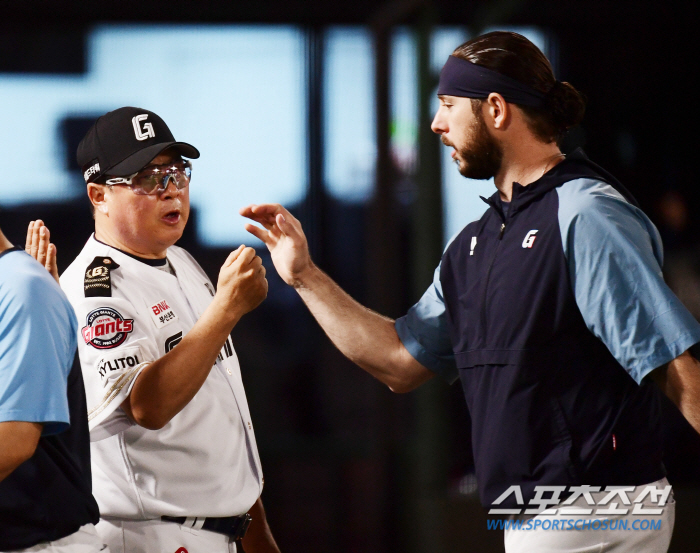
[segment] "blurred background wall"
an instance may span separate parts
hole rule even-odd
[[[268,267],[269,297],[260,308],[245,317],[233,333],[253,414],[266,477],[264,500],[273,531],[285,553],[502,551],[502,535],[487,530],[472,474],[469,422],[460,387],[432,381],[412,394],[397,396],[344,359],[327,340],[296,295],[275,274],[263,245],[245,232],[237,209],[250,203],[281,202],[302,219],[316,262],[360,302],[392,317],[401,316],[428,286],[446,240],[487,208],[479,198],[494,193],[493,183],[463,180],[430,128],[439,69],[455,46],[490,29],[514,30],[529,37],[550,58],[558,78],[572,82],[589,100],[585,122],[566,137],[564,151],[583,146],[588,155],[622,180],[660,229],[667,249],[666,273],[670,283],[696,316],[700,316],[700,252],[696,213],[700,199],[697,189],[693,24],[682,2],[473,0],[420,0],[329,2],[310,0],[223,2],[144,0],[55,2],[26,0],[4,4],[0,28],[0,225],[11,240],[23,244],[27,221],[41,217],[52,231],[62,271],[77,254],[93,229],[83,182],[74,158],[77,143],[98,115],[126,104],[143,107],[162,115],[177,138],[197,145],[203,156],[195,161],[191,188],[192,218],[181,244],[193,253],[214,280],[227,253],[242,243],[255,246]],[[667,466],[679,500],[674,551],[694,551],[698,538],[700,444],[696,435],[667,404]]]

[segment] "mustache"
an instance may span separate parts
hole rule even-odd
[[[449,141],[444,135],[441,135],[440,138],[441,142],[446,146],[450,147],[454,147],[454,144]]]

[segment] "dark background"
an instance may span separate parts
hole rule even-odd
[[[311,99],[308,120],[309,193],[303,204],[291,207],[304,223],[316,262],[361,302],[394,318],[403,314],[427,285],[441,250],[438,142],[427,129],[431,115],[423,103],[418,171],[411,176],[415,189],[412,201],[397,201],[403,177],[390,159],[388,142],[387,37],[394,25],[412,25],[421,33],[438,24],[469,26],[474,31],[491,25],[538,25],[556,42],[559,79],[569,81],[588,96],[588,111],[583,125],[572,132],[564,147],[584,146],[588,155],[622,180],[661,230],[670,258],[690,259],[691,284],[700,271],[696,246],[698,235],[694,214],[700,201],[696,172],[695,19],[684,2],[602,1],[471,1],[322,2],[314,0],[239,2],[152,1],[27,1],[4,4],[0,26],[0,72],[81,73],[85,69],[84,31],[98,22],[281,23],[298,25],[310,30],[309,64],[315,64],[313,38],[330,24],[370,25],[375,36],[377,104],[377,193],[371,205],[348,206],[327,197],[322,180],[321,116]],[[283,552],[385,552],[500,551],[502,535],[485,531],[485,518],[474,493],[468,416],[459,387],[435,381],[410,394],[397,396],[344,359],[332,346],[293,292],[280,281],[263,251],[268,270],[270,298],[234,330],[234,341],[240,359],[266,476],[264,499],[271,525]],[[673,551],[695,551],[700,537],[694,518],[700,512],[698,439],[669,406],[666,418],[668,474],[679,500]],[[0,224],[9,239],[22,244],[27,221],[42,217],[52,231],[61,270],[72,261],[93,228],[86,200],[67,204],[38,204],[0,209]],[[193,253],[214,280],[229,250],[205,248],[198,243],[191,221],[181,243]],[[64,129],[68,140],[83,133],[80,121],[76,128]]]

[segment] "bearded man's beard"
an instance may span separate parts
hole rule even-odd
[[[486,180],[495,176],[501,168],[503,155],[502,148],[489,133],[480,109],[474,109],[475,119],[470,131],[471,138],[468,144],[457,150],[459,159],[457,160],[460,173],[467,178],[479,180]]]

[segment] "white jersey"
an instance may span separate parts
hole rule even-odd
[[[91,441],[93,492],[103,516],[133,519],[159,519],[162,515],[223,517],[247,513],[262,491],[262,471],[237,357],[228,339],[208,377],[193,399],[160,430],[149,430],[134,424],[120,407],[142,369],[171,350],[193,326],[213,299],[214,289],[206,274],[185,250],[174,246],[168,249],[167,258],[175,274],[158,269],[98,241],[92,236],[80,254],[61,277],[61,285],[75,309],[79,324],[78,348],[86,392]]]

